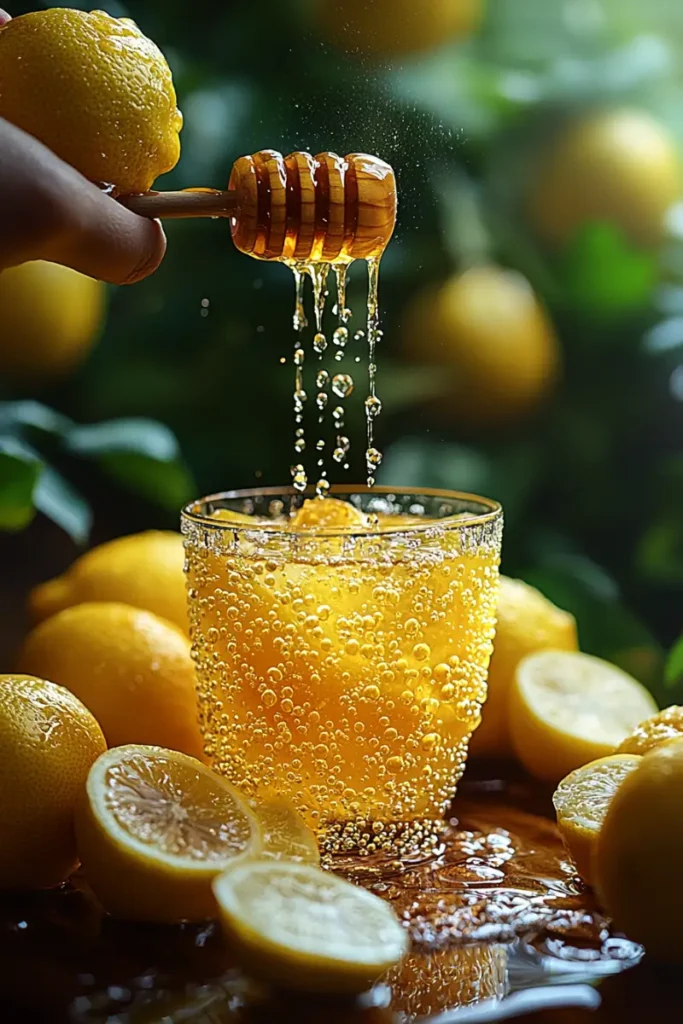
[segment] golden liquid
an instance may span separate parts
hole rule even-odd
[[[391,843],[392,830],[382,824],[441,818],[464,770],[469,738],[479,721],[494,631],[501,525],[497,520],[460,526],[458,521],[403,533],[411,517],[379,517],[380,534],[369,532],[329,536],[304,532],[307,507],[316,506],[313,527],[326,506],[340,504],[317,499],[301,509],[299,531],[249,532],[238,530],[185,527],[193,645],[197,664],[200,713],[206,753],[213,767],[251,796],[263,799],[282,794],[292,799],[309,824],[320,830],[332,822],[349,824],[338,833],[341,847],[359,846],[371,852]],[[229,521],[235,514],[222,510],[218,516]]]

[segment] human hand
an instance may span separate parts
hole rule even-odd
[[[36,139],[0,118],[0,270],[31,260],[42,259],[68,266],[89,276],[117,284],[131,284],[145,278],[157,268],[164,256],[167,241],[159,222],[135,215],[95,186]],[[11,19],[4,10],[0,10],[0,29]]]

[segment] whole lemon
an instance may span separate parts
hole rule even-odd
[[[558,377],[561,359],[559,344],[551,322],[527,280],[520,273],[497,266],[483,265],[455,274],[437,288],[429,287],[415,298],[407,310],[403,327],[403,345],[406,355],[414,362],[442,366],[449,382],[448,397],[432,403],[430,408],[438,417],[476,425],[495,424],[518,420],[533,410],[552,389]]]
[[[156,177],[172,169],[179,159],[182,116],[177,107],[171,72],[161,51],[128,19],[116,19],[98,10],[90,13],[70,8],[55,8],[18,17],[0,29],[0,115],[40,140],[91,181],[115,184],[122,192],[144,192],[150,189]]]
[[[674,139],[665,126],[644,111],[621,109],[596,113],[570,121],[559,133],[539,161],[537,173],[530,176],[529,213],[536,230],[552,246],[561,247],[568,243],[583,224],[591,222],[611,222],[620,228],[631,242],[646,247],[656,244],[662,239],[666,211],[680,198],[682,184],[681,163]]]
[[[663,744],[645,755],[636,769],[623,782],[612,799],[598,838],[593,871],[597,893],[601,903],[616,924],[628,937],[645,945],[646,951],[661,959],[683,963],[683,940],[680,930],[680,921],[683,914],[683,890],[677,881],[683,859],[683,819],[680,810],[683,793],[683,740],[677,739]]]
[[[317,0],[314,11],[323,34],[339,47],[349,51],[387,57],[410,54],[425,50],[452,39],[468,35],[478,27],[483,9],[483,0],[414,0]]]
[[[50,678],[72,691],[96,717],[110,747],[131,743],[165,746],[197,757],[202,756],[203,746],[198,726],[194,668],[188,639],[177,627],[149,612],[118,603],[84,603],[60,612],[36,627],[26,639],[19,656],[20,670]]]
[[[187,596],[183,569],[184,557],[182,535],[169,531],[148,531],[119,538],[96,547],[76,560],[66,573],[35,588],[29,597],[29,612],[34,622],[39,622],[68,607],[88,602],[119,602],[150,611],[188,632]]]
[[[578,650],[576,621],[572,615],[556,606],[537,590],[522,581],[501,576],[497,613],[496,633],[488,677],[488,695],[482,711],[482,722],[471,739],[470,750],[474,756],[509,757],[513,754],[509,723],[509,699],[517,665],[527,655],[539,650],[550,648],[571,651]]]
[[[0,272],[0,375],[16,380],[45,381],[55,379],[72,371],[86,358],[99,334],[104,321],[106,289],[102,283],[63,266],[43,261],[32,261]]]
[[[92,764],[107,749],[104,737],[96,719],[71,692],[51,682],[25,675],[0,675],[0,872],[0,888],[45,888],[55,886],[66,880],[78,865],[73,819],[76,804]]]

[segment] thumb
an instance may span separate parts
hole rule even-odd
[[[135,283],[153,272],[162,260],[166,249],[166,239],[159,222],[136,215],[100,190],[31,135],[0,119],[0,222],[4,226],[0,238],[0,268],[30,260],[43,259],[62,264],[89,276],[116,284]]]
[[[145,278],[158,268],[166,252],[166,238],[160,222],[135,215],[113,199],[96,189],[80,196],[77,210],[72,210],[68,230],[60,232],[46,244],[42,257],[68,266],[87,275],[116,284],[132,284]]]

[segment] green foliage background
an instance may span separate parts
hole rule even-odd
[[[181,164],[158,186],[223,185],[237,156],[264,148],[375,152],[395,165],[401,197],[398,233],[383,262],[382,297],[385,337],[381,347],[379,385],[385,408],[379,427],[385,482],[463,488],[497,496],[507,508],[504,571],[525,577],[578,616],[583,648],[620,662],[659,691],[664,684],[663,654],[681,631],[683,584],[683,248],[674,227],[661,253],[636,252],[612,226],[590,225],[559,259],[549,260],[520,214],[520,199],[534,170],[533,154],[559,116],[599,106],[638,106],[662,118],[677,139],[683,139],[683,10],[678,0],[490,0],[483,25],[474,37],[416,58],[380,64],[334,48],[318,36],[311,0],[280,0],[267,5],[168,0],[100,3],[111,14],[132,16],[169,56],[185,118]],[[175,523],[177,506],[191,493],[289,480],[292,365],[279,362],[291,353],[292,278],[286,268],[251,262],[233,249],[227,224],[207,221],[169,223],[169,255],[157,275],[134,288],[113,290],[105,333],[86,366],[62,387],[38,396],[5,388],[6,405],[0,408],[0,527],[25,527],[36,505],[82,541],[89,527],[88,499],[121,509],[120,493],[128,496],[117,527]],[[492,432],[446,428],[429,417],[434,375],[400,359],[399,338],[407,300],[426,283],[442,279],[476,252],[526,274],[551,312],[564,351],[565,376],[552,403],[530,422]],[[359,306],[363,274],[357,269],[351,305]],[[669,699],[680,678],[676,667],[668,672]],[[14,3],[13,15],[39,6]]]

